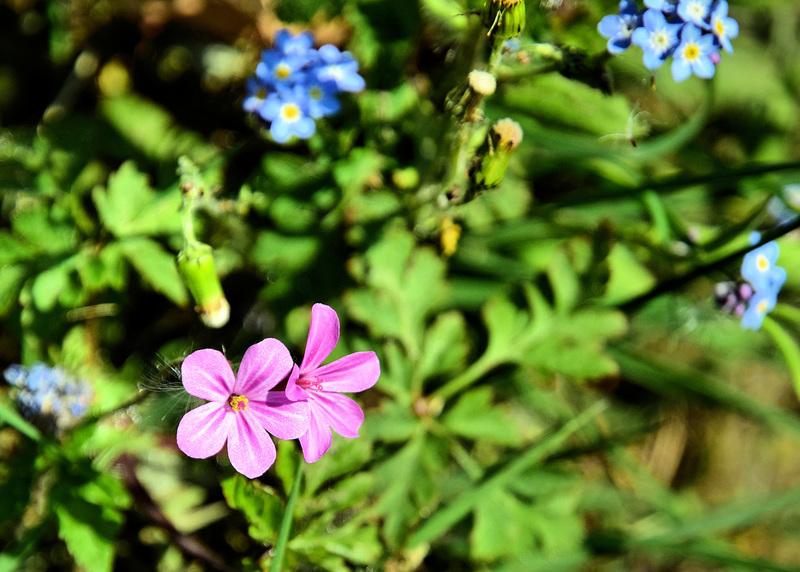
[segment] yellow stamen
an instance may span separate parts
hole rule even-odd
[[[756,308],[759,314],[766,314],[768,306],[767,300],[763,300],[758,303],[757,308]]]
[[[770,265],[769,261],[763,254],[759,254],[756,259],[756,265],[759,271],[763,273],[769,269]]]
[[[279,64],[275,69],[275,74],[277,78],[281,79],[285,79],[291,75],[291,69],[288,65],[284,64]]]
[[[231,395],[228,402],[232,409],[237,412],[244,411],[248,409],[248,398],[244,396],[236,395]]]
[[[685,48],[685,55],[686,59],[692,60],[697,58],[700,53],[698,46],[694,44],[691,44]]]
[[[280,112],[283,119],[287,121],[294,121],[300,118],[301,113],[299,108],[296,104],[288,103],[283,105]]]

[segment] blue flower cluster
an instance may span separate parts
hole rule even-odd
[[[13,393],[23,416],[30,420],[40,422],[44,427],[53,432],[67,428],[84,415],[93,396],[90,386],[85,382],[74,378],[60,367],[49,367],[41,363],[36,363],[27,368],[16,364],[10,366],[3,372],[7,382],[14,387]]]
[[[785,269],[775,265],[780,251],[776,241],[771,241],[749,252],[744,256],[741,268],[741,275],[751,286],[753,293],[747,302],[747,307],[742,316],[741,326],[745,329],[759,330],[764,318],[775,306],[777,302],[777,296],[786,280],[787,274]],[[758,242],[760,236],[755,232],[751,238],[752,243]]]
[[[598,32],[608,39],[607,48],[611,54],[619,54],[634,43],[644,50],[643,63],[648,69],[654,70],[661,66],[668,58],[672,57],[671,72],[675,81],[683,81],[693,74],[704,79],[714,76],[716,64],[720,61],[719,49],[733,53],[731,41],[739,32],[738,23],[728,16],[728,3],[724,0],[643,0],[647,10],[641,11],[633,0],[622,0],[619,4],[619,15],[606,15],[597,26]]]
[[[307,32],[292,36],[288,30],[280,30],[276,35],[273,47],[263,51],[254,76],[246,81],[247,95],[243,103],[244,110],[254,114],[270,124],[270,133],[276,142],[283,143],[295,136],[301,139],[308,139],[316,130],[315,120],[338,113],[341,105],[335,96],[340,92],[358,92],[364,90],[365,82],[358,72],[358,63],[349,52],[342,52],[335,46],[327,44],[317,49],[313,48],[313,36]]]

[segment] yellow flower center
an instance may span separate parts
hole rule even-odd
[[[283,119],[290,122],[296,121],[300,117],[301,113],[299,108],[296,104],[288,103],[283,105],[280,112]]]
[[[231,395],[228,402],[232,409],[237,412],[244,411],[248,409],[248,398],[244,396],[236,395]]]
[[[765,300],[763,300],[758,303],[756,309],[759,314],[766,314],[768,306],[768,302]]]
[[[684,52],[685,58],[691,60],[695,59],[699,56],[700,52],[699,47],[695,44],[691,44],[686,47]]]
[[[285,79],[291,75],[291,69],[288,65],[284,64],[279,64],[275,69],[275,76],[279,79]]]
[[[721,37],[726,35],[725,34],[725,28],[723,23],[721,19],[717,19],[715,23],[715,27],[717,35]]]
[[[320,100],[322,96],[322,91],[320,88],[316,87],[312,87],[309,91],[309,95],[312,99],[316,100]]]
[[[759,272],[765,272],[769,269],[770,265],[769,261],[763,254],[759,254],[756,259],[756,266]]]

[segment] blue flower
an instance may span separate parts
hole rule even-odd
[[[690,23],[703,29],[708,29],[709,25],[707,21],[711,6],[711,0],[680,0],[677,7],[677,13],[685,22]]]
[[[262,54],[261,60],[256,69],[255,76],[268,88],[275,89],[279,86],[286,86],[301,82],[305,79],[304,70],[309,62],[307,57],[303,55],[293,54],[285,54],[279,51],[273,50],[265,50]]]
[[[771,291],[777,295],[784,283],[787,277],[785,269],[775,265],[779,254],[779,247],[776,241],[771,241],[749,252],[744,256],[741,268],[741,274],[753,287],[757,293]]]
[[[333,115],[339,111],[341,106],[335,95],[335,85],[330,82],[320,82],[311,80],[305,84],[306,94],[306,102],[308,113],[311,117],[316,119]]]
[[[643,16],[644,27],[635,30],[632,37],[633,43],[641,47],[644,51],[643,61],[646,68],[653,70],[659,67],[679,43],[678,35],[684,24],[669,24],[662,12],[651,9],[645,12]]]
[[[276,34],[274,40],[274,46],[282,53],[286,55],[293,55],[304,56],[308,53],[313,51],[313,36],[308,32],[303,32],[293,36],[287,29],[281,29]]]
[[[279,143],[285,143],[293,136],[303,139],[308,139],[315,132],[316,126],[312,117],[308,114],[307,99],[306,93],[302,86],[298,85],[290,89],[284,89],[275,94],[270,95],[259,108],[259,114],[266,120],[271,122],[270,132],[274,140]]]
[[[365,81],[358,73],[358,63],[349,52],[342,52],[333,45],[324,45],[317,49],[313,48],[313,36],[306,32],[295,35],[286,30],[281,30],[276,34],[273,47],[263,51],[254,76],[246,81],[246,95],[242,105],[246,112],[256,115],[270,124],[270,131],[274,140],[280,143],[288,141],[293,137],[308,139],[316,130],[314,119],[332,115],[339,111],[341,106],[335,95],[341,91],[357,92],[364,89]]]
[[[675,14],[677,10],[678,0],[643,0],[646,7],[651,9],[658,10],[668,15]]]
[[[777,302],[777,292],[768,291],[756,292],[750,300],[748,306],[741,319],[741,326],[745,329],[756,330],[760,329],[765,316],[774,308]]]
[[[11,391],[23,415],[27,418],[43,425],[52,432],[69,427],[84,414],[92,398],[92,390],[87,383],[73,378],[64,369],[57,367],[49,367],[41,363],[36,363],[27,368],[16,364],[9,366],[4,372],[5,379],[14,387]]]
[[[733,48],[730,39],[738,36],[739,28],[738,23],[734,19],[727,17],[728,9],[728,3],[724,0],[719,0],[711,15],[711,23],[710,28],[720,47],[729,53],[733,53]]]
[[[687,24],[682,28],[681,42],[675,50],[671,70],[674,80],[678,82],[685,80],[693,73],[700,78],[712,78],[716,69],[711,57],[717,53],[712,35],[703,35],[700,29],[692,24]]]
[[[622,0],[619,4],[619,15],[608,15],[603,17],[597,26],[598,32],[604,37],[609,38],[607,48],[610,53],[615,55],[621,53],[631,45],[631,37],[634,32],[641,24],[641,17],[638,13],[637,6],[635,2],[628,0]]]
[[[365,88],[365,80],[358,73],[358,63],[349,52],[340,52],[337,47],[329,44],[319,47],[318,54],[321,60],[319,66],[316,70],[316,79],[321,82],[332,82],[339,91],[358,92]]]

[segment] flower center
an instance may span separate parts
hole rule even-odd
[[[323,390],[322,385],[322,379],[316,376],[312,376],[308,378],[301,378],[296,381],[297,385],[306,390],[314,391],[319,392]]]
[[[653,43],[656,48],[663,52],[669,47],[669,39],[667,34],[663,31],[659,31],[653,35]]]
[[[768,306],[768,302],[765,300],[763,300],[758,303],[756,309],[759,314],[766,314]]]
[[[248,409],[248,398],[244,396],[238,395],[230,395],[228,402],[232,409],[237,412],[244,411]]]
[[[316,100],[320,100],[322,97],[322,90],[318,87],[312,87],[309,91],[309,95],[312,99]]]
[[[723,22],[721,19],[717,19],[715,23],[715,27],[717,35],[721,37],[725,37],[725,27]]]
[[[266,88],[260,87],[256,90],[255,95],[255,97],[260,100],[262,100],[266,98],[267,94]]]
[[[701,20],[706,17],[706,9],[701,3],[695,2],[690,4],[687,8],[687,12],[691,18]]]
[[[291,69],[286,63],[282,63],[275,67],[275,76],[279,79],[285,79],[291,75]]]
[[[769,270],[770,264],[767,258],[763,254],[759,254],[756,259],[756,266],[759,271],[763,273]]]
[[[689,60],[697,59],[700,53],[699,47],[695,44],[690,44],[685,47],[684,53],[684,57]]]
[[[299,119],[301,114],[299,107],[295,104],[291,103],[286,103],[288,104],[283,105],[280,112],[281,116],[284,120],[289,122],[293,122]]]

